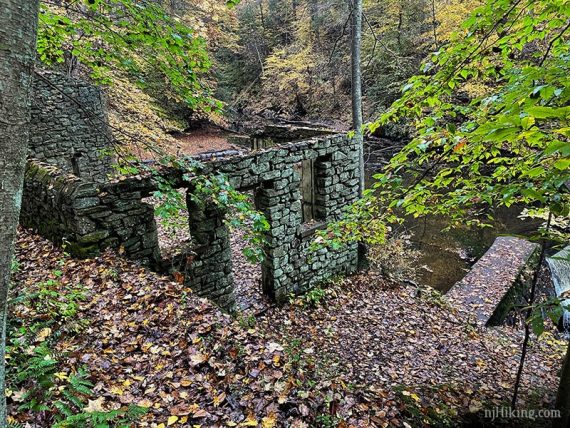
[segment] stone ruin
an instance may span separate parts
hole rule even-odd
[[[120,249],[122,254],[158,270],[164,265],[159,247],[154,208],[142,200],[157,191],[157,183],[152,177],[137,176],[114,180],[107,178],[112,161],[101,156],[101,150],[110,147],[99,137],[100,127],[93,129],[83,115],[85,110],[70,99],[78,99],[83,105],[90,103],[88,112],[97,114],[104,124],[104,104],[101,92],[81,82],[59,80],[56,85],[42,81],[36,82],[36,94],[32,120],[32,148],[26,171],[21,223],[55,242],[64,242],[70,254],[82,257],[92,256],[106,248]],[[252,192],[256,208],[265,215],[270,224],[262,269],[262,287],[264,294],[278,302],[286,301],[291,293],[299,293],[332,276],[356,271],[358,264],[358,244],[353,243],[339,250],[322,249],[317,252],[308,251],[315,231],[341,216],[343,208],[358,199],[359,174],[356,144],[345,136],[335,135],[281,145],[227,158],[214,157],[204,161],[205,173],[224,173],[236,189]],[[230,311],[236,308],[229,233],[224,213],[214,206],[199,207],[188,195],[189,229],[193,246],[193,255],[182,268],[186,284],[198,294],[213,300],[224,309]],[[183,179],[181,171],[170,169],[163,172],[175,186],[191,194],[191,184]],[[70,96],[62,98],[61,90]],[[308,163],[312,166],[307,169],[301,168]],[[311,210],[304,208],[309,203]]]
[[[113,159],[108,152],[112,144],[112,138],[108,124],[106,110],[106,99],[102,90],[98,87],[82,81],[71,79],[57,73],[43,71],[34,77],[30,129],[30,152],[34,158],[47,162],[84,179],[95,181],[106,181],[108,174],[112,172]]]

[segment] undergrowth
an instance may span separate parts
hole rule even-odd
[[[16,283],[13,288],[20,294],[10,297],[6,352],[7,372],[7,388],[6,393],[8,404],[11,408],[9,422],[11,428],[24,427],[27,421],[33,420],[36,427],[65,428],[109,427],[126,428],[147,411],[144,407],[132,406],[109,409],[103,406],[103,398],[96,394],[87,369],[80,366],[70,368],[66,361],[73,350],[70,344],[75,335],[84,333],[88,323],[80,318],[80,306],[87,298],[86,290],[80,285],[61,281],[62,271],[54,270],[51,279],[30,286]]]

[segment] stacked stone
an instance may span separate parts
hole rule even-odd
[[[356,145],[344,136],[334,136],[284,145],[251,154],[225,159],[216,159],[206,164],[206,173],[221,172],[227,174],[233,186],[242,190],[254,188],[256,206],[264,213],[270,224],[270,230],[267,235],[266,259],[262,264],[263,292],[278,302],[286,301],[290,293],[300,293],[333,275],[355,272],[358,265],[358,244],[351,244],[339,250],[322,250],[316,254],[310,253],[309,248],[315,230],[325,223],[341,218],[343,208],[356,200],[358,196],[359,171]],[[308,231],[302,225],[300,178],[294,169],[295,165],[304,160],[315,160],[315,178],[316,212],[320,223]]]
[[[112,171],[112,157],[107,153],[110,146],[111,136],[107,122],[106,104],[104,95],[100,88],[89,83],[69,78],[58,73],[42,71],[40,76],[34,77],[30,129],[30,150],[34,158],[57,166],[63,170],[91,181],[104,182]]]
[[[314,230],[340,217],[344,207],[355,201],[358,196],[358,162],[356,144],[343,136],[333,136],[275,147],[251,154],[224,159],[214,159],[205,164],[205,174],[220,172],[227,174],[232,184],[240,190],[255,189],[255,205],[264,213],[271,225],[267,236],[266,259],[262,264],[264,292],[279,302],[285,301],[291,293],[299,293],[332,275],[356,271],[358,261],[358,247],[355,243],[336,251],[326,250],[311,254],[309,247]],[[153,207],[141,201],[157,188],[151,177],[135,177],[113,182],[97,183],[64,173],[52,166],[30,161],[28,165],[22,213],[22,223],[57,241],[65,240],[73,253],[80,256],[91,255],[107,247],[122,248],[126,256],[157,266],[161,264]],[[190,233],[196,246],[194,259],[186,267],[186,282],[200,295],[210,297],[226,310],[232,310],[235,304],[229,237],[224,221],[224,213],[212,206],[200,207],[187,197]],[[294,170],[298,163],[314,159],[315,175],[316,213],[320,223],[308,230],[302,223],[302,209],[299,174]],[[175,179],[176,186],[189,187],[180,171],[169,169],[164,171],[164,175]]]
[[[195,255],[186,268],[185,281],[197,294],[214,300],[219,306],[228,311],[234,310],[235,306],[234,284],[232,271],[231,250],[228,230],[224,223],[224,217],[225,213],[213,205],[201,206],[193,201],[188,194],[187,201],[189,216],[189,226],[193,242],[195,246],[193,250]]]
[[[51,240],[65,243],[69,252],[77,257],[85,257],[95,255],[105,248],[122,248],[128,257],[151,264],[157,264],[160,258],[156,226],[153,207],[142,202],[142,196],[152,190],[148,181],[130,180],[100,184],[83,180],[71,174],[67,174],[54,166],[30,159],[27,165],[21,214],[21,224],[37,231]]]
[[[29,161],[26,166],[23,197],[21,211],[21,224],[33,228],[47,238],[61,242],[62,239],[69,239],[75,229],[76,219],[74,215],[73,200],[73,193],[81,184],[81,180],[73,175],[64,172],[54,166],[33,161]]]
[[[282,178],[274,181],[264,182],[263,186],[256,192],[255,197],[256,205],[260,211],[264,213],[270,225],[270,229],[267,235],[267,246],[265,250],[266,257],[262,264],[263,289],[265,294],[279,302],[283,302],[293,290],[292,278],[294,267],[290,258],[295,250],[302,215],[299,186],[300,180],[300,175],[291,168],[282,172]]]

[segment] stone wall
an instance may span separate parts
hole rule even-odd
[[[86,257],[95,255],[105,248],[116,248],[129,257],[155,266],[159,261],[160,257],[153,207],[141,201],[152,188],[148,181],[136,179],[115,182],[99,183],[84,180],[74,175],[64,172],[55,166],[30,159],[26,167],[20,223],[33,229],[42,235],[56,242],[64,243],[71,254],[80,257]]]
[[[502,324],[508,314],[514,307],[522,302],[521,297],[528,291],[532,274],[538,265],[539,245],[520,238],[509,236],[501,236],[496,239],[491,247],[473,266],[467,275],[453,286],[446,294],[446,298],[459,310],[459,314],[471,323],[481,326],[496,326]],[[529,276],[527,270],[532,273]]]
[[[192,260],[188,262],[185,268],[185,280],[192,290],[215,301],[222,307],[232,311],[235,305],[234,284],[232,270],[231,250],[228,229],[224,222],[225,213],[220,211],[217,207],[213,205],[202,207],[195,203],[188,194],[187,202],[189,217],[189,226],[194,245],[193,249],[194,255]]]
[[[354,244],[339,250],[322,250],[315,254],[308,250],[314,231],[341,216],[343,208],[357,199],[359,178],[356,144],[343,136],[332,136],[279,146],[240,156],[205,161],[203,174],[223,172],[237,189],[254,191],[255,204],[265,215],[270,224],[262,269],[263,292],[278,302],[284,302],[291,293],[299,293],[332,275],[355,272],[358,264],[358,246]],[[118,248],[127,256],[157,266],[161,264],[153,207],[141,201],[157,188],[151,177],[135,177],[103,183],[84,180],[37,161],[30,161],[28,165],[22,211],[22,223],[37,230],[50,239],[67,241],[71,252],[78,255],[90,255],[107,247]],[[226,310],[233,310],[235,303],[229,235],[224,219],[227,214],[212,206],[199,207],[189,196],[187,200],[189,215],[189,229],[194,246],[194,255],[188,259],[184,270],[186,283],[198,294],[211,298]],[[314,187],[317,221],[303,225],[299,164],[309,160],[314,161]],[[176,186],[191,189],[191,183],[182,181],[180,171],[164,170],[163,175],[173,179]]]
[[[89,180],[101,182],[107,180],[107,175],[112,172],[112,159],[107,151],[110,147],[111,136],[107,122],[105,97],[101,89],[89,83],[69,78],[57,73],[42,71],[41,75],[34,77],[30,129],[30,150],[32,157],[57,166],[63,170]]]
[[[266,215],[271,227],[267,239],[266,258],[262,265],[263,291],[278,302],[284,302],[291,293],[299,293],[332,275],[356,271],[358,263],[358,249],[356,243],[338,251],[323,250],[317,254],[309,253],[308,248],[314,231],[328,222],[339,219],[343,208],[356,200],[358,196],[359,173],[356,144],[343,136],[332,136],[279,146],[250,154],[214,161],[207,163],[205,173],[220,172],[227,174],[233,186],[241,190],[255,189],[255,205]],[[315,160],[315,181],[316,207],[319,223],[309,226],[302,224],[302,210],[300,186],[300,175],[295,168],[301,161]]]

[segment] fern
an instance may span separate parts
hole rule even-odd
[[[69,380],[69,384],[70,388],[79,393],[87,395],[91,395],[92,393],[93,384],[87,379],[88,375],[85,369],[79,369],[77,374],[71,376]]]
[[[62,392],[62,394],[67,401],[71,404],[73,404],[77,409],[81,409],[82,408],[84,403],[83,403],[82,399],[78,397],[68,390],[64,389]]]
[[[132,405],[125,409],[113,410],[105,412],[84,412],[71,415],[53,425],[52,428],[75,428],[92,427],[107,428],[112,426],[117,427],[128,427],[132,421],[136,420],[146,413],[147,409],[137,406]]]
[[[147,410],[136,406],[103,412],[88,413],[83,411],[87,404],[87,399],[94,397],[93,384],[89,379],[88,369],[80,367],[66,378],[57,374],[64,369],[59,362],[67,359],[67,354],[53,349],[62,336],[67,336],[72,332],[78,332],[86,325],[84,321],[75,319],[80,307],[79,303],[86,298],[82,287],[61,284],[53,279],[45,282],[37,284],[37,292],[31,293],[25,291],[19,296],[9,302],[13,306],[23,307],[21,313],[26,315],[9,317],[10,338],[7,344],[7,352],[10,356],[8,363],[7,379],[12,389],[26,391],[21,395],[22,402],[18,408],[18,412],[27,412],[32,419],[42,411],[45,419],[53,421],[53,428],[128,428],[132,422],[144,414]],[[21,424],[10,424],[7,428],[22,428]],[[29,349],[34,349],[31,356]],[[69,373],[69,367],[64,372]]]
[[[56,401],[54,404],[55,408],[62,414],[67,418],[73,416],[74,413],[70,406],[62,401]]]

